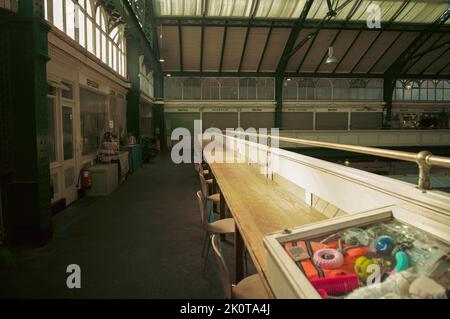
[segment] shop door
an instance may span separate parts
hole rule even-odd
[[[78,176],[76,166],[75,153],[76,155],[74,127],[75,129],[74,120],[74,104],[63,102],[61,106],[62,151],[63,188],[64,197],[66,198],[66,203],[69,204],[77,199],[77,182]]]

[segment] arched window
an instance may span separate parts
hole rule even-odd
[[[297,100],[298,98],[298,84],[296,80],[292,79],[286,79],[283,84],[283,99],[286,100]]]
[[[298,91],[298,99],[301,100],[315,100],[315,84],[314,80],[310,79],[300,79],[298,83],[299,88]]]
[[[350,94],[350,84],[348,79],[335,79],[333,85],[333,99],[336,100],[347,100],[351,99]]]
[[[371,100],[383,100],[383,80],[381,79],[369,79],[368,82],[366,86],[366,99]]]
[[[275,97],[275,83],[273,78],[258,78],[257,81],[257,99],[260,100],[273,100]]]
[[[181,100],[182,98],[183,83],[183,79],[174,77],[165,77],[164,84],[164,94],[166,99],[169,100]]]
[[[237,79],[231,78],[226,78],[221,80],[221,99],[224,100],[237,100],[238,98],[239,83],[238,83]]]
[[[95,33],[95,53],[97,57],[97,58],[101,59],[102,57],[102,43],[101,36],[102,34],[101,29],[102,13],[102,9],[100,5],[98,5],[96,9],[95,24],[96,24]]]
[[[443,93],[444,97],[445,102],[446,101],[450,101],[450,80],[446,80],[448,81],[444,81],[444,95]]]
[[[205,100],[220,100],[220,84],[218,80],[214,78],[209,78],[202,81],[202,99]]]
[[[350,98],[353,100],[365,100],[366,98],[366,89],[368,82],[367,80],[363,79],[351,79],[349,85],[350,83]]]
[[[198,78],[188,78],[184,80],[183,85],[183,99],[186,100],[201,100],[201,80]]]
[[[436,99],[436,81],[430,80],[429,80],[425,82],[427,82],[427,98],[428,96],[427,100],[430,101],[435,101]]]
[[[110,17],[100,1],[94,0],[47,0],[45,3],[47,13],[46,18],[56,27],[64,32],[71,38],[76,41],[104,63],[107,64],[122,76],[126,76],[126,59],[125,40],[123,34],[123,25],[115,26],[109,31],[110,21]]]
[[[332,84],[330,80],[326,79],[321,79],[317,81],[316,86],[316,96],[318,100],[331,100],[332,98]]]
[[[239,80],[239,99],[242,100],[256,100],[256,80],[253,78],[244,78]]]

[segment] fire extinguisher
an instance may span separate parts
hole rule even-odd
[[[91,188],[92,187],[91,176],[90,170],[86,168],[85,168],[81,170],[81,189],[83,190],[87,190]]]

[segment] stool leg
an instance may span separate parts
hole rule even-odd
[[[208,240],[207,248],[206,253],[204,264],[203,271],[203,277],[205,277],[205,276],[207,265],[209,254],[211,244],[211,240]]]
[[[205,237],[203,245],[202,251],[201,255],[203,259],[205,252],[205,251],[207,244],[207,243],[209,236],[209,232],[207,231],[206,230]]]
[[[244,267],[244,276],[247,277],[248,273],[248,257],[247,259],[248,255],[247,250],[248,249],[244,248],[244,262],[245,260]]]

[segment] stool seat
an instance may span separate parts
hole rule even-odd
[[[210,179],[206,180],[206,183],[209,185],[213,185],[213,179]]]
[[[232,287],[231,295],[233,299],[270,299],[263,284],[259,276],[260,275],[253,275],[247,277],[240,281],[237,285]]]
[[[208,175],[209,174],[209,170],[203,170],[203,175]]]
[[[208,200],[212,201],[214,203],[219,203],[220,201],[220,195],[221,194],[218,193],[208,196]]]
[[[234,233],[235,231],[235,223],[233,219],[231,218],[225,218],[227,219],[223,219],[210,223],[207,224],[208,231],[218,234],[225,234]]]

